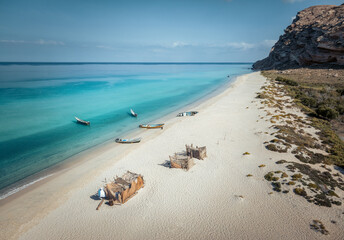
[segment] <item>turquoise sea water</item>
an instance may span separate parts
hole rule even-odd
[[[16,183],[38,172],[53,166],[84,150],[116,137],[125,137],[125,133],[136,128],[142,123],[148,123],[197,100],[212,92],[232,80],[234,76],[250,72],[251,64],[0,64],[0,195],[14,188],[19,187]],[[73,116],[92,122],[90,126],[77,125]],[[129,116],[130,107],[134,109],[139,115],[138,119]]]

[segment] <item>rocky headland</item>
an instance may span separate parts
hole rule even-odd
[[[283,35],[279,39],[277,43],[272,48],[268,57],[262,60],[258,61],[253,65],[253,69],[258,70],[280,69],[279,70],[304,67],[321,68],[344,68],[344,4],[339,6],[333,5],[325,5],[313,6],[299,12],[296,16],[291,25],[286,28]]]

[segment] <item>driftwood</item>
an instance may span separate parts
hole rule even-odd
[[[104,200],[103,198],[97,207],[96,210],[99,210],[104,201]]]

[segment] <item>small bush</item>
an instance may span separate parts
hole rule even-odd
[[[245,175],[248,177],[252,177],[254,175],[250,174]]]
[[[250,155],[250,153],[248,152],[244,152],[243,155]]]
[[[288,173],[287,175],[284,171],[281,175],[281,178],[285,178],[288,177]]]
[[[293,181],[291,181],[286,184],[290,185],[294,185],[297,184]]]
[[[338,198],[340,197],[333,191],[332,190],[328,191],[327,195],[328,194],[330,196],[334,196]]]
[[[320,116],[328,119],[334,119],[338,117],[339,115],[339,113],[334,109],[330,107],[323,105],[322,105],[316,109],[316,113]]]
[[[313,108],[317,107],[317,103],[318,104],[316,100],[317,99],[311,98],[313,97],[304,96],[300,99],[302,104],[308,107]]]
[[[319,189],[319,186],[318,185],[313,183],[309,183],[308,186],[308,187],[316,189]]]
[[[295,194],[302,196],[305,196],[303,197],[307,196],[307,194],[305,190],[301,188],[296,188],[293,190]]]
[[[329,234],[328,230],[326,230],[325,226],[323,224],[320,220],[313,220],[313,224],[310,224],[311,229],[316,230],[314,231],[319,232],[325,235],[328,235]]]
[[[287,163],[287,161],[285,160],[280,160],[276,162],[276,164],[280,164]]]
[[[279,179],[279,177],[272,177],[272,181],[278,181]]]
[[[279,182],[273,182],[271,183],[273,187],[273,190],[277,192],[281,192],[281,183]]]
[[[276,81],[282,83],[283,83],[290,86],[298,86],[298,83],[292,80],[278,76],[278,77],[275,78]]]
[[[257,167],[262,168],[266,166],[267,165],[262,164]]]
[[[302,178],[302,174],[295,174],[293,175],[292,176],[293,181],[294,180],[298,180]]]
[[[268,181],[272,181],[272,178],[274,174],[272,173],[274,172],[270,172],[268,173],[263,177]]]

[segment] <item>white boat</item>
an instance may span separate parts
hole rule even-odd
[[[120,143],[129,143],[127,144],[132,143],[138,143],[140,142],[142,138],[140,136],[139,138],[129,139],[123,139],[119,138],[115,139],[115,142]]]
[[[75,119],[78,121],[76,122],[84,125],[90,125],[90,122],[88,121],[83,120],[78,118],[79,117],[75,117]]]
[[[195,111],[191,111],[189,112],[183,112],[178,114],[177,117],[189,116],[193,116],[197,114],[199,112]]]
[[[138,116],[137,113],[134,112],[133,109],[130,109],[130,111],[132,115],[132,116],[137,117]]]

